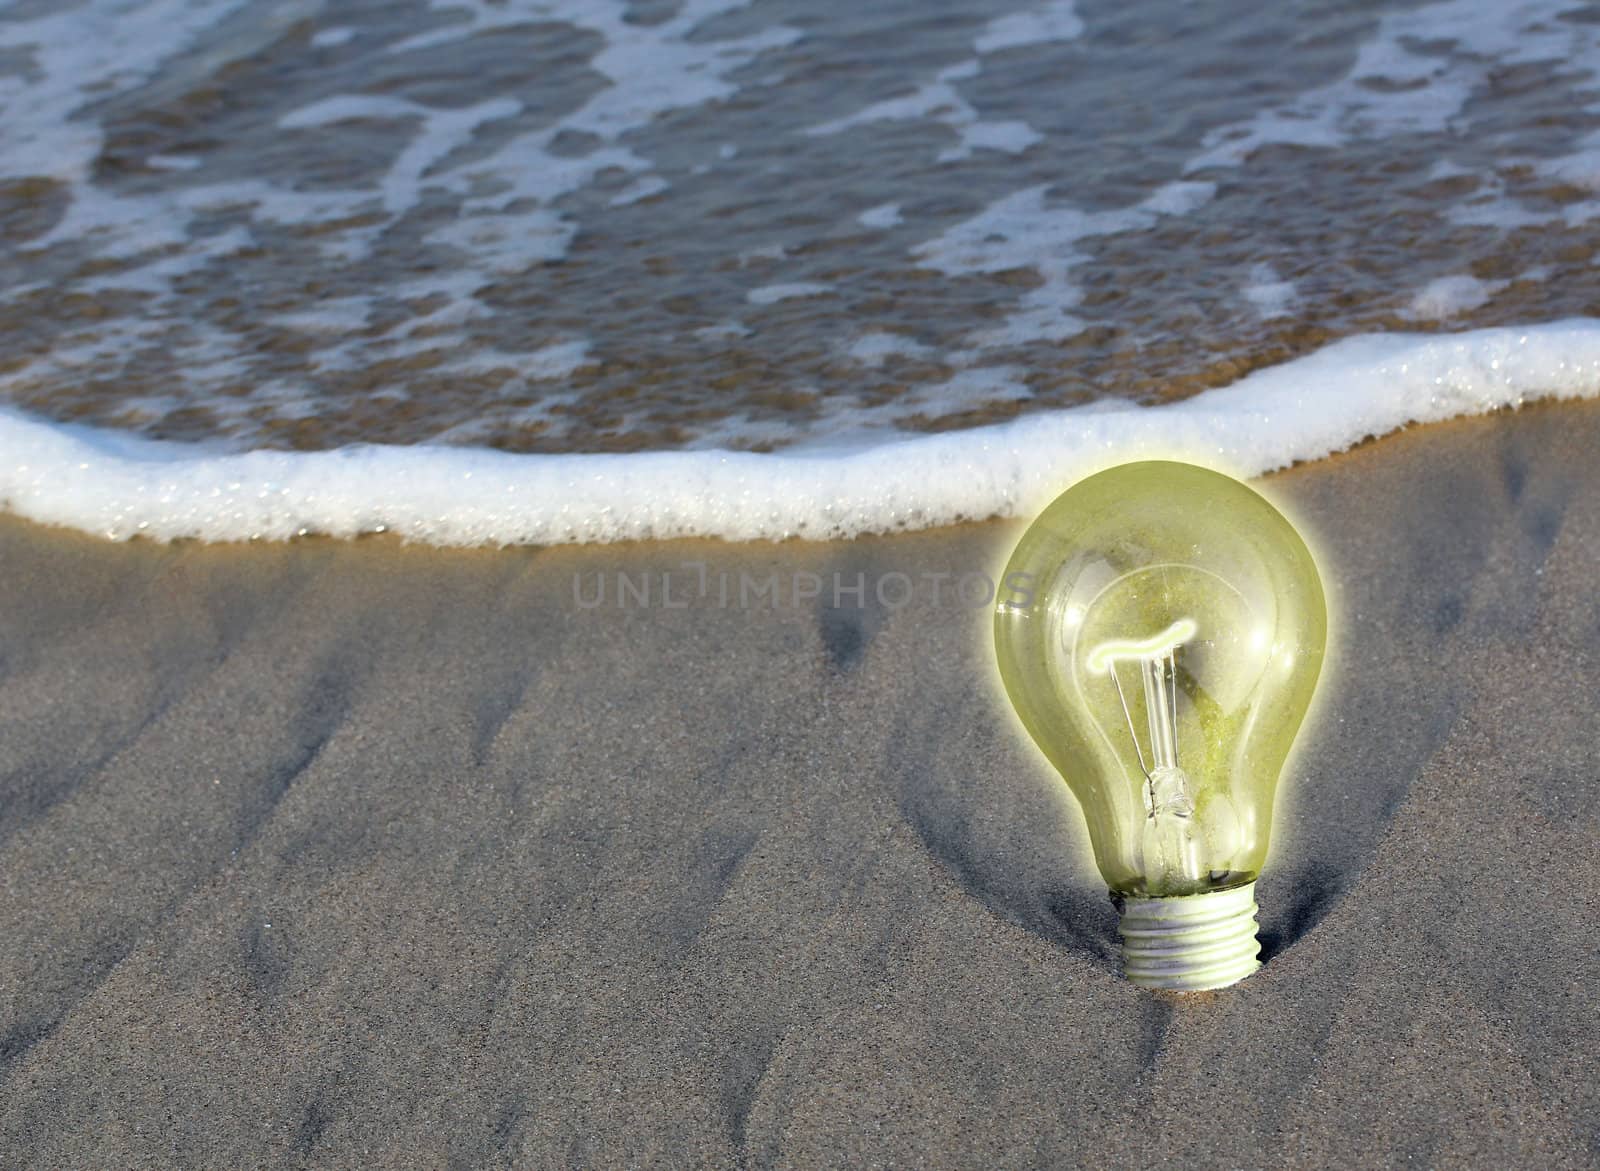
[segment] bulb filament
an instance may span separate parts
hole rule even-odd
[[[1195,806],[1191,783],[1179,763],[1177,663],[1182,641],[1195,635],[1196,623],[1185,618],[1153,639],[1102,644],[1089,655],[1089,667],[1109,675],[1119,700],[1139,767],[1145,778],[1144,801],[1147,815],[1142,835],[1147,883],[1158,890],[1176,882],[1192,882],[1200,877],[1199,837],[1194,820]],[[1132,662],[1138,673],[1144,696],[1149,753],[1147,757],[1117,669],[1120,662]]]

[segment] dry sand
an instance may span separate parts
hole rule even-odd
[[[985,613],[946,605],[716,608],[716,577],[992,570],[1020,529],[999,523],[834,545],[695,544],[467,553],[319,540],[274,547],[113,545],[6,520],[0,532],[0,1163],[7,1167],[1120,1166],[1594,1166],[1600,1163],[1600,849],[1600,468],[1600,404],[1554,407],[1410,432],[1268,482],[1315,534],[1336,582],[1343,652],[1279,810],[1273,861],[1259,888],[1267,966],[1234,990],[1184,996],[1139,991],[1118,977],[1112,911],[1085,855],[1082,820],[996,697]],[[713,595],[681,609],[576,606],[572,576],[670,570],[706,561]]]

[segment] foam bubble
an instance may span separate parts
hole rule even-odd
[[[1051,0],[1032,9],[1014,13],[991,20],[973,46],[981,54],[990,54],[1008,49],[1038,44],[1074,40],[1083,33],[1084,27],[1076,12],[1073,0]]]
[[[1260,319],[1267,320],[1288,316],[1297,297],[1297,289],[1293,282],[1280,279],[1277,273],[1270,264],[1262,263],[1252,269],[1250,279],[1243,290],[1243,295],[1255,308]]]
[[[363,297],[345,297],[341,298],[324,298],[318,302],[314,310],[273,315],[269,320],[274,324],[299,332],[343,334],[363,329],[369,324],[372,308],[371,299]]]
[[[589,355],[591,344],[586,338],[547,345],[529,355],[508,356],[507,367],[520,372],[530,379],[560,379],[568,376],[591,362]]]
[[[623,207],[638,203],[658,195],[670,189],[670,183],[658,174],[651,174],[643,177],[609,200],[609,207]]]
[[[735,539],[844,537],[988,517],[1032,514],[1075,477],[1115,459],[1184,455],[1249,475],[1318,457],[1405,425],[1518,404],[1535,397],[1600,397],[1600,319],[1576,319],[1552,324],[1449,335],[1368,335],[1346,339],[1303,359],[1253,373],[1234,385],[1157,408],[1105,404],[1026,416],[1008,424],[839,449],[813,449],[765,454],[719,451],[529,456],[442,446],[356,447],[317,453],[258,451],[238,454],[34,419],[12,409],[0,410],[0,499],[21,516],[117,538],[281,539],[312,532],[346,537],[379,530],[438,545],[581,542],[701,535]]]
[[[145,157],[145,165],[153,170],[162,171],[192,171],[200,168],[203,164],[202,160],[196,156],[153,154]]]
[[[892,228],[902,222],[901,207],[899,203],[892,202],[876,206],[861,213],[857,218],[859,223],[867,227],[882,229]]]
[[[902,357],[916,359],[925,359],[937,353],[933,348],[903,335],[881,331],[872,331],[862,335],[853,342],[847,351],[849,356],[858,363],[873,368],[881,367],[890,357]]]
[[[313,35],[311,44],[316,48],[331,48],[346,44],[356,36],[356,29],[346,26],[337,26],[322,29]]]
[[[815,282],[789,282],[760,287],[747,292],[746,299],[751,303],[757,305],[767,305],[786,300],[819,296],[831,293],[831,285]]]
[[[735,320],[698,328],[691,332],[693,337],[705,341],[717,341],[733,338],[741,338],[749,336],[753,331],[743,323]]]
[[[1505,283],[1485,281],[1466,274],[1459,274],[1438,278],[1430,282],[1415,295],[1408,308],[1407,315],[1419,320],[1444,320],[1487,304],[1492,297],[1504,287]]]

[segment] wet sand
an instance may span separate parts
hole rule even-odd
[[[1086,857],[1080,816],[998,701],[983,611],[921,599],[895,610],[873,596],[719,608],[717,575],[843,577],[993,570],[1020,530],[1008,522],[832,545],[682,544],[450,553],[378,540],[249,547],[114,545],[9,520],[0,523],[0,1159],[4,1167],[418,1166],[1596,1166],[1600,1161],[1598,961],[1600,757],[1594,698],[1600,691],[1600,404],[1577,403],[1410,431],[1267,481],[1314,535],[1334,581],[1342,651],[1278,812],[1273,859],[1259,886],[1266,967],[1232,991],[1184,996],[1141,992],[1118,977],[1112,911]],[[578,604],[618,571],[657,574],[651,607]],[[672,572],[682,609],[661,605],[660,573]]]

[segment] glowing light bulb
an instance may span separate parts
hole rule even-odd
[[[1015,587],[996,604],[995,633],[1000,676],[1024,725],[1072,790],[1084,811],[1096,860],[1120,912],[1126,975],[1137,985],[1185,990],[1223,987],[1259,968],[1254,883],[1266,857],[1276,785],[1315,691],[1327,637],[1326,601],[1313,556],[1288,520],[1253,489],[1218,472],[1174,461],[1125,464],[1083,479],[1052,503],[1025,532],[1002,578]]]

